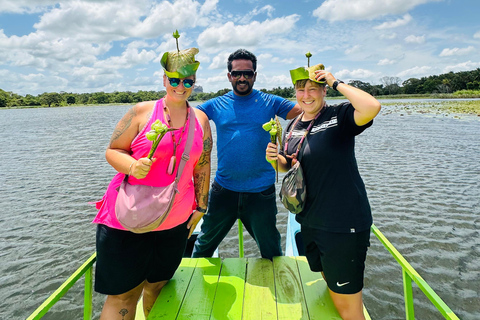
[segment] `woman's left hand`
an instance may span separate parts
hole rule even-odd
[[[192,215],[187,225],[187,229],[191,230],[189,232],[188,238],[190,238],[198,223],[203,216],[205,214],[199,211],[195,210]]]
[[[331,87],[335,81],[336,79],[329,71],[323,70],[316,70],[315,73],[315,79],[318,81],[326,81],[327,84]]]

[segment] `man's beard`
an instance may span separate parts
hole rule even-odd
[[[251,93],[252,89],[252,87],[248,81],[238,81],[233,86],[232,85],[233,89],[237,95],[247,95]],[[247,86],[246,90],[244,91],[239,91],[237,87],[240,84],[246,84]]]

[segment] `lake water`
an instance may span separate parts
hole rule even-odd
[[[0,319],[24,319],[32,312],[95,251],[95,226],[90,223],[97,211],[87,202],[100,199],[115,171],[105,161],[104,152],[115,125],[130,106],[93,106],[81,107],[0,110],[0,212]],[[384,107],[373,126],[357,138],[356,152],[360,170],[368,190],[375,223],[420,274],[462,320],[480,320],[480,117],[405,113],[392,107]],[[401,268],[373,235],[367,260],[364,299],[373,319],[405,319]],[[81,284],[74,287],[43,319],[82,319],[83,288]],[[443,319],[418,289],[414,289],[416,319]],[[221,258],[238,256],[237,231],[234,227],[219,249]],[[245,256],[256,257],[260,254],[252,239],[245,234]],[[279,202],[279,230],[285,235],[287,214]],[[95,318],[99,315],[105,297],[94,293]]]

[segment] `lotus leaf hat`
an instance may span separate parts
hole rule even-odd
[[[177,42],[177,50],[173,51],[165,52],[162,57],[160,62],[162,66],[167,77],[172,78],[184,78],[195,74],[199,66],[200,62],[195,60],[195,55],[198,54],[199,50],[198,48],[192,48],[181,50],[178,49],[178,39],[180,36],[177,31],[173,33],[173,35]]]
[[[304,80],[308,79],[317,83],[323,84],[326,82],[324,81],[317,81],[315,78],[315,73],[313,73],[317,70],[323,70],[325,69],[323,64],[318,64],[311,67],[310,66],[306,67],[301,67],[291,70],[290,71],[291,79],[294,85],[295,85],[298,80]],[[309,64],[309,60],[312,55],[309,51],[306,55],[308,59],[308,66]]]

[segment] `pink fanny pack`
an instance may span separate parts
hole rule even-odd
[[[170,184],[163,187],[156,187],[144,185],[131,185],[128,181],[128,175],[126,175],[118,190],[118,194],[115,205],[115,211],[117,219],[123,227],[135,233],[145,233],[156,229],[167,217],[171,209],[174,202],[175,196],[178,192],[177,186],[184,168],[189,158],[189,154],[194,140],[195,122],[195,111],[190,107],[189,116],[190,122],[188,130],[188,135],[184,151],[180,161],[175,180]]]

